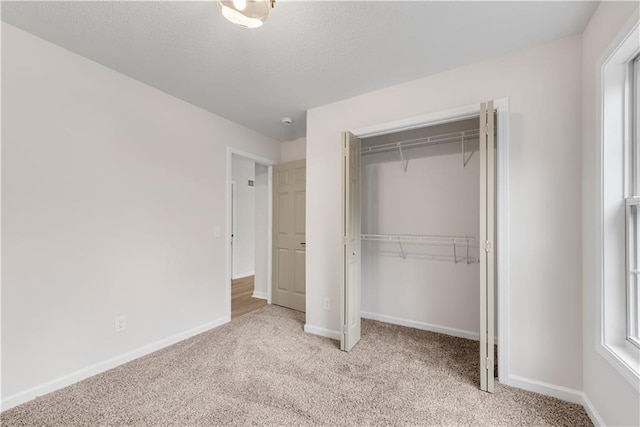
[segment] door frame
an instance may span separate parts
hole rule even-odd
[[[226,162],[226,179],[225,183],[226,201],[226,220],[225,253],[226,259],[225,284],[226,318],[229,322],[231,318],[231,296],[232,276],[233,266],[231,265],[232,259],[231,235],[230,231],[232,218],[231,194],[232,174],[232,160],[234,155],[246,158],[268,167],[267,202],[268,215],[267,225],[268,229],[267,234],[267,303],[271,305],[272,281],[272,229],[273,215],[272,211],[273,167],[276,162],[267,158],[251,153],[240,150],[227,145]]]
[[[236,211],[235,188],[236,183],[232,179],[231,183],[230,194],[230,202],[229,204],[231,212],[230,215],[230,225],[229,229],[230,239],[230,258],[231,256],[230,265],[231,270],[230,275],[233,281],[234,272],[235,250],[235,244],[234,240],[231,236],[235,236],[235,225],[236,221],[235,219]]]
[[[496,194],[497,200],[496,217],[496,265],[497,320],[498,368],[498,382],[508,385],[509,379],[509,297],[509,208],[508,204],[509,180],[508,156],[509,150],[509,97],[493,99],[495,109],[498,117],[496,129],[497,133],[496,150],[497,171],[496,178],[497,189]],[[480,103],[485,101],[479,101],[478,103],[399,120],[366,127],[347,130],[361,139],[376,136],[472,118],[480,115]],[[341,287],[344,295],[344,280]],[[341,310],[344,312],[344,301]]]

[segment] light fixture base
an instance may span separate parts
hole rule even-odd
[[[223,16],[231,22],[241,27],[248,28],[257,28],[263,25],[269,15],[270,9],[274,7],[275,0],[217,0],[218,6]]]

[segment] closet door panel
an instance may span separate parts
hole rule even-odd
[[[343,266],[344,278],[342,302],[342,319],[341,349],[345,351],[350,351],[360,339],[361,331],[360,303],[361,299],[361,219],[360,196],[360,140],[351,133],[343,133],[343,140],[343,249],[344,259]]]
[[[494,392],[494,343],[495,329],[494,319],[495,253],[494,248],[495,208],[495,166],[494,113],[493,102],[481,103],[480,114],[480,215],[481,219],[480,228],[480,342],[480,368],[481,390]]]

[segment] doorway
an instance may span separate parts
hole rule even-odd
[[[421,256],[448,258],[459,269],[475,273],[476,304],[475,327],[475,339],[480,341],[480,367],[481,389],[492,392],[494,373],[494,328],[496,323],[500,346],[497,352],[500,360],[498,378],[507,372],[508,356],[506,311],[506,263],[504,259],[507,253],[506,222],[506,175],[508,101],[504,99],[495,102],[495,107],[490,103],[472,106],[345,133],[344,140],[343,186],[344,214],[344,282],[343,287],[341,349],[348,351],[356,344],[360,337],[361,300],[363,294],[361,284],[362,246],[370,240],[376,240],[398,252],[392,263],[401,265],[408,256],[407,246],[425,244],[439,246],[444,252],[415,251]],[[394,236],[392,230],[360,230],[362,196],[360,192],[360,156],[365,150],[361,149],[361,140],[451,124],[465,119],[474,121],[476,125],[475,136],[477,152],[474,160],[479,171],[472,184],[475,189],[480,182],[480,192],[473,203],[481,212],[476,221],[480,223],[480,232],[470,237],[465,229],[462,236],[456,236],[453,229],[446,231],[444,240],[439,240],[442,236],[424,235],[418,236],[402,231]],[[410,163],[407,150],[403,153],[402,146],[414,148],[425,140],[418,138],[377,147],[393,150],[398,154],[398,166],[392,173],[402,174]],[[461,141],[463,150],[458,151],[456,162],[466,165],[473,153],[465,153],[464,137]],[[420,186],[418,180],[418,187],[407,194],[413,204],[425,185]],[[497,116],[499,125],[497,130],[498,140],[496,161],[493,121]],[[398,184],[387,189],[387,194],[406,192],[402,185]],[[387,316],[377,319],[394,323],[406,320],[398,317]],[[440,214],[440,223],[456,218],[465,219],[455,211],[451,219]],[[397,277],[405,273],[399,266],[390,276]],[[363,223],[365,228],[377,223],[376,217]],[[395,216],[410,217],[409,208]],[[407,221],[397,220],[395,226],[407,227]],[[443,142],[435,137],[429,141],[434,146]],[[397,291],[401,279],[396,278],[393,291]],[[436,331],[456,335],[457,331],[450,328],[449,331]],[[432,205],[429,213],[437,213],[437,207]],[[497,306],[497,322],[494,323],[494,310]],[[417,220],[429,215],[415,214]],[[371,301],[364,300],[365,306],[372,307]],[[459,267],[459,261],[464,261],[467,266]],[[475,259],[481,267],[471,265]],[[448,194],[439,200],[447,202]]]
[[[227,303],[229,319],[233,319],[258,309],[270,303],[271,273],[271,239],[272,209],[271,198],[272,172],[273,162],[259,156],[233,149],[229,147],[227,153],[227,215]]]

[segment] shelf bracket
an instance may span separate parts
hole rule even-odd
[[[466,258],[467,264],[470,264],[469,252],[470,242],[468,237],[467,235],[466,242]]]
[[[452,239],[453,249],[453,255],[454,263],[457,264],[457,258],[456,247],[456,243],[455,239]]]
[[[406,173],[408,165],[408,158],[406,161],[404,158],[402,147],[401,143],[398,143],[397,146],[398,147],[401,159],[401,165],[403,169],[404,172]]]
[[[474,152],[472,150],[470,155],[468,158],[466,157],[465,142],[465,132],[461,132],[462,140],[462,157],[463,167],[467,167],[466,166],[469,162],[473,156]],[[474,137],[470,138],[473,139],[473,138]]]
[[[407,255],[404,250],[403,247],[402,242],[400,241],[398,241],[401,253],[401,255],[402,259],[406,259]]]

